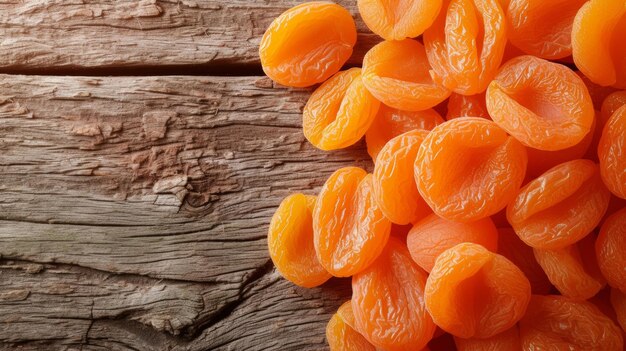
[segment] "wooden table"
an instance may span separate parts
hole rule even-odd
[[[123,0],[3,0],[0,9],[0,349],[45,350],[321,350],[327,348],[324,335],[325,324],[339,304],[350,297],[349,280],[332,280],[320,288],[308,290],[296,287],[278,276],[267,254],[266,232],[270,217],[282,198],[296,190],[314,194],[331,172],[345,165],[371,166],[363,146],[326,154],[311,147],[302,136],[300,113],[310,91],[281,88],[262,76],[257,51],[261,35],[274,17],[301,1],[289,0]],[[363,53],[378,40],[357,20],[360,44],[349,64],[360,64]],[[356,14],[354,0],[338,1]]]

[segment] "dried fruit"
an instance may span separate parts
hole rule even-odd
[[[573,244],[589,234],[600,222],[608,207],[610,194],[601,181],[597,165],[588,160],[573,160],[554,167],[536,179],[531,181],[522,188],[514,201],[507,206],[507,219],[519,237],[527,244],[535,248],[546,249],[559,249]]]
[[[363,20],[372,31],[386,40],[399,40],[416,37],[422,34],[433,22],[441,8],[441,0],[398,0],[394,1],[376,0],[357,0],[358,8]]]
[[[352,145],[362,138],[376,117],[380,104],[366,89],[361,78],[361,69],[353,68],[346,71],[339,72],[323,84],[312,94],[303,111],[303,131],[306,138],[315,146],[323,150],[332,150],[346,147]]]
[[[537,149],[551,151],[565,149],[580,143],[591,130],[594,118],[594,111],[591,99],[583,82],[574,72],[567,67],[531,56],[522,56],[512,59],[502,66],[498,74],[487,89],[486,102],[489,114],[496,123],[525,145]]]
[[[489,338],[514,326],[523,316],[531,294],[530,283],[519,268],[503,256],[493,253],[478,244],[470,243],[461,243],[439,255],[427,281],[424,295],[426,307],[437,325],[454,336],[464,338]]]
[[[610,285],[626,293],[626,207],[606,219],[600,230],[600,233],[595,244],[597,258],[600,269]]]
[[[316,196],[309,196],[297,193],[289,196],[282,201],[271,220],[268,233],[268,243],[270,256],[279,273],[284,277],[295,284],[304,287],[313,287],[321,285],[328,280],[331,276],[321,265],[318,260],[314,249],[313,236],[312,215],[316,200]]]
[[[432,65],[434,81],[457,93],[465,95],[473,95],[483,92],[495,75],[502,60],[506,43],[506,23],[504,13],[498,0],[445,0],[439,15],[431,27],[424,32],[424,43],[430,64]]]
[[[388,106],[402,110],[413,111],[426,110],[442,102],[450,95],[450,91],[434,82],[429,73],[431,69],[427,59],[425,49],[418,41],[410,39],[399,41],[385,41],[374,46],[365,56],[363,60],[363,82],[370,92],[379,100]]]
[[[626,332],[626,294],[618,289],[612,288],[610,294],[610,300],[616,315],[618,321],[623,330]]]
[[[626,105],[615,111],[604,127],[598,146],[598,154],[600,165],[600,172],[604,183],[613,194],[623,199],[626,199]]]
[[[352,304],[357,329],[363,333],[372,344],[387,351],[412,351],[424,348],[435,332],[435,326],[424,305],[424,287],[426,283],[427,274],[412,261],[406,248],[396,238],[391,238],[384,251],[371,266],[354,276],[352,282],[353,293]]]
[[[451,220],[468,222],[491,216],[505,207],[514,197],[524,178],[527,164],[526,150],[520,143],[491,121],[481,118],[464,117],[445,122],[431,131],[424,140],[419,150],[415,165],[415,174],[417,186],[424,199],[438,216]]]
[[[283,85],[295,87],[307,87],[324,81],[340,70],[343,65],[351,55],[357,38],[356,27],[351,15],[346,9],[334,3],[321,1],[300,4],[286,11],[272,22],[261,40],[259,51],[259,55],[264,72],[273,80]]]
[[[376,349],[344,319],[345,311],[343,315],[339,311],[333,315],[333,316],[326,326],[326,335],[331,351],[375,351]],[[346,305],[351,305],[350,300],[341,306],[340,311],[343,307],[344,311]]]
[[[431,214],[415,224],[407,236],[407,245],[412,258],[417,264],[427,272],[431,271],[438,256],[446,250],[453,247],[458,244],[468,242],[479,244],[492,252],[496,252],[498,245],[498,231],[489,217],[473,222],[465,223],[449,221],[440,217],[435,214]]]
[[[383,104],[381,104],[373,123],[368,130],[365,136],[368,152],[374,162],[378,154],[385,144],[393,138],[402,134],[416,129],[431,130],[438,125],[444,122],[443,118],[435,110],[431,109],[420,111],[404,111],[389,107]]]
[[[422,142],[429,132],[417,129],[400,135],[392,139],[386,144],[378,155],[373,175],[373,186],[375,199],[383,213],[391,222],[402,225],[413,223],[431,213],[430,209],[421,197],[417,189],[414,179],[414,165],[417,153]]]
[[[346,167],[338,170],[330,176],[320,191],[313,215],[313,224],[315,249],[318,258],[323,267],[334,276],[343,277],[348,277],[361,271],[374,262],[383,249],[388,239],[391,224],[384,216],[374,199],[372,186],[372,177],[363,170],[356,167]]]
[[[623,339],[621,331],[610,318],[601,313],[599,309],[589,302],[583,301],[575,301],[565,297],[552,295],[546,296],[533,295],[524,318],[519,322],[522,350],[581,350],[590,351],[623,350]]]
[[[456,337],[454,338],[458,351],[521,351],[521,342],[519,336],[519,331],[517,326],[515,326],[503,332],[488,338],[482,339],[475,338],[469,339],[465,339]]]
[[[485,93],[473,95],[461,95],[453,92],[449,98],[447,108],[446,120],[449,120],[460,117],[480,117],[488,119],[491,119],[488,113],[486,106]]]

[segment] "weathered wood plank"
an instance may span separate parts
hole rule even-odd
[[[78,1],[2,0],[0,4],[0,71],[7,73],[35,71],[44,72],[54,69],[125,68],[126,74],[133,74],[131,67],[150,67],[199,65],[216,73],[226,70],[228,65],[259,65],[258,45],[265,30],[273,19],[288,8],[302,2],[298,0],[273,0],[255,1],[233,0],[110,0]],[[350,64],[360,64],[364,52],[378,40],[365,26],[358,15],[354,0],[337,0],[354,14],[359,32],[359,41]]]
[[[309,92],[275,87],[267,78],[173,77],[119,77],[103,78],[0,75],[0,257],[44,267],[44,273],[34,274],[0,266],[0,294],[7,292],[6,301],[0,297],[0,343],[37,346],[41,341],[63,346],[89,345],[93,347],[149,349],[154,341],[185,350],[225,349],[250,350],[294,350],[323,348],[324,323],[333,309],[349,294],[344,287],[338,291],[296,289],[275,275],[268,260],[265,236],[269,219],[282,198],[295,190],[314,194],[331,172],[345,165],[371,166],[363,145],[337,152],[324,153],[311,147],[301,134],[300,112]],[[59,296],[49,293],[60,285],[65,288]],[[34,324],[48,328],[45,332],[27,326]],[[251,328],[259,328],[258,335],[251,334]],[[294,332],[307,338],[294,338]]]

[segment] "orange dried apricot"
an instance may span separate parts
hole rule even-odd
[[[427,59],[425,50],[422,44],[412,39],[407,39],[400,41],[385,41],[378,44],[368,51],[363,60],[363,82],[370,92],[379,100],[388,106],[402,110],[413,111],[426,110],[442,102],[450,95],[450,91],[434,82],[429,73],[431,69]]]
[[[433,109],[429,109],[421,111],[403,111],[381,104],[376,116],[365,136],[368,152],[371,157],[375,161],[378,154],[383,147],[388,141],[397,136],[415,129],[431,130],[438,125],[444,122],[440,114]]]
[[[516,265],[525,275],[528,279],[531,285],[532,294],[547,294],[552,290],[552,285],[542,268],[535,258],[532,248],[526,245],[515,233],[512,228],[499,228],[498,247],[498,253],[504,256]]]
[[[598,110],[602,105],[605,99],[611,94],[617,91],[617,89],[609,86],[601,86],[593,82],[580,71],[574,71],[580,77],[587,88],[592,100],[595,109]]]
[[[594,111],[591,99],[583,82],[573,71],[565,66],[531,56],[521,56],[512,59],[502,66],[496,77],[489,85],[486,96],[486,103],[489,114],[496,123],[525,145],[536,149],[552,151],[569,148],[581,142],[590,131],[594,120]]]
[[[416,129],[391,139],[383,148],[377,157],[373,174],[373,182],[374,196],[383,214],[393,223],[402,225],[413,223],[432,212],[418,192],[414,179],[414,163],[421,143],[428,133],[424,130]]]
[[[526,150],[520,143],[491,121],[481,118],[462,117],[448,121],[438,126],[429,133],[421,145],[415,164],[415,174],[417,186],[423,198],[439,216],[450,220],[468,222],[487,217],[500,211],[513,199],[524,178],[527,164]]]
[[[566,297],[553,295],[545,296],[533,295],[524,318],[519,322],[522,350],[580,350],[590,351],[623,350],[623,337],[621,331],[610,318],[601,313],[599,309],[591,303],[586,301],[575,301]]]
[[[331,351],[374,351],[377,349],[371,344],[344,319],[345,314],[346,314],[344,305],[350,306],[352,302],[348,301],[341,306],[328,323],[326,329],[326,335]],[[339,312],[344,309],[343,314]]]
[[[312,214],[316,201],[316,197],[298,193],[289,196],[282,201],[271,220],[268,233],[268,243],[270,256],[278,272],[284,277],[298,286],[307,287],[319,286],[328,280],[331,276],[322,266],[317,259],[314,247],[313,237]]]
[[[604,183],[613,194],[621,198],[626,199],[626,105],[615,111],[604,127],[598,146],[598,154],[601,177]]]
[[[599,269],[594,248],[596,236],[592,233],[576,243],[565,248],[548,250],[538,249],[534,249],[534,253],[537,260],[552,283],[559,291],[564,296],[577,300],[586,300],[597,294],[604,286],[606,282]]]
[[[359,167],[345,167],[334,172],[328,179],[320,191],[313,214],[313,224],[315,251],[320,262],[325,269],[334,276],[347,277],[359,272],[374,262],[383,249],[388,239],[391,224],[384,216],[374,199],[373,193],[372,176]]]
[[[610,300],[616,315],[618,321],[622,329],[626,332],[626,293],[625,293],[618,289],[612,288],[610,292]]]
[[[529,54],[546,59],[558,59],[567,57],[572,54],[571,39],[572,27],[576,14],[580,8],[587,0],[511,0],[506,10],[507,28],[508,39],[517,47]]]
[[[604,86],[612,85],[622,89],[626,88],[626,47],[623,41],[626,34],[626,3],[622,0],[590,0],[583,5],[576,15],[572,30],[572,45],[574,61],[579,70],[583,72],[590,80],[599,85]]]
[[[476,338],[466,339],[456,337],[454,338],[458,351],[521,351],[521,342],[519,336],[519,331],[517,326],[513,326],[513,327],[503,332],[488,338],[480,339]]]
[[[361,78],[361,69],[353,68],[346,71],[339,72],[323,84],[311,95],[303,111],[303,131],[306,138],[316,147],[323,150],[332,150],[346,147],[355,143],[363,137],[375,118],[380,104],[366,89]]]
[[[473,222],[466,223],[449,221],[440,217],[435,214],[431,214],[415,224],[407,236],[407,245],[412,258],[417,264],[427,272],[431,271],[438,256],[446,250],[458,244],[465,242],[470,242],[478,244],[493,252],[497,251],[498,245],[498,232],[495,226],[489,217]]]
[[[505,15],[498,0],[445,0],[439,15],[431,27],[425,31],[423,37],[429,61],[433,69],[433,77],[434,81],[457,93],[465,95],[473,95],[483,92],[495,75],[502,60],[507,40]]]
[[[362,18],[366,25],[376,34],[387,40],[399,40],[416,37],[422,34],[434,21],[441,8],[442,0],[396,0],[392,1],[384,0],[357,0],[358,8]]]
[[[517,234],[526,244],[535,248],[546,249],[557,249],[566,247],[580,240],[592,231],[600,222],[608,207],[610,194],[601,181],[597,165],[591,161],[580,159],[561,164],[549,170],[539,177],[531,181],[522,188],[514,201],[507,206],[507,219]]]
[[[344,8],[334,3],[323,1],[318,1],[300,4],[286,11],[273,21],[261,39],[259,54],[264,72],[273,80],[283,85],[295,87],[307,87],[324,81],[340,70],[343,65],[351,55],[357,38],[356,27],[351,14]]]
[[[523,316],[531,294],[530,283],[521,270],[506,258],[490,251],[477,244],[471,243],[461,243],[439,255],[427,280],[424,297],[427,310],[437,325],[454,336],[462,338],[488,338],[505,331],[515,325]]]
[[[383,252],[373,264],[361,272],[353,276],[352,281],[353,296],[351,302],[357,328],[373,345],[388,351],[412,351],[424,348],[435,332],[435,326],[424,305],[424,288],[427,276],[425,272],[411,260],[409,253],[400,241],[391,237]]]
[[[595,246],[597,258],[600,269],[610,285],[626,293],[626,207],[608,217],[602,226],[597,240]]]
[[[601,105],[601,112],[599,120],[602,129],[611,117],[618,109],[626,104],[626,91],[615,91],[607,96],[602,102]]]
[[[455,93],[452,93],[448,100],[447,109],[446,120],[449,120],[460,117],[480,117],[488,119],[492,119],[487,112],[485,96],[485,93],[482,93],[474,95],[463,95]]]

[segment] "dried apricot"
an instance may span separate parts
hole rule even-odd
[[[547,294],[552,290],[552,285],[542,268],[535,258],[532,248],[528,246],[522,241],[519,238],[511,228],[499,228],[498,247],[498,253],[504,256],[516,265],[525,275],[528,279],[531,285],[532,294]]]
[[[519,331],[517,326],[513,326],[513,327],[503,332],[488,338],[480,339],[476,338],[466,339],[456,337],[454,338],[458,351],[521,351],[521,342],[519,336]]]
[[[623,330],[626,332],[626,294],[618,289],[612,288],[610,294],[610,300],[616,315],[618,321]]]
[[[271,220],[268,235],[268,243],[270,256],[279,273],[284,277],[298,286],[307,287],[314,287],[322,284],[328,280],[331,276],[322,266],[317,259],[314,247],[313,236],[312,215],[316,200],[316,196],[309,196],[297,193],[289,196],[283,200]]]
[[[626,91],[615,91],[607,96],[602,102],[601,107],[601,112],[599,120],[601,121],[600,126],[601,124],[602,129],[611,117],[618,109],[626,104]]]
[[[595,246],[598,262],[600,269],[610,285],[626,293],[626,207],[607,218],[602,226],[597,240]]]
[[[374,161],[382,148],[388,141],[397,136],[415,129],[431,130],[436,126],[444,122],[443,118],[435,110],[431,109],[420,111],[403,111],[381,104],[376,116],[365,136],[368,152]]]
[[[608,207],[610,194],[601,181],[597,165],[591,161],[579,159],[567,162],[554,167],[539,177],[531,181],[522,188],[514,201],[507,208],[507,219],[519,237],[527,244],[535,248],[546,249],[557,249],[566,247],[580,240],[592,231],[600,222]]]
[[[446,120],[449,120],[460,117],[480,117],[488,119],[491,119],[487,111],[485,97],[484,93],[473,95],[463,95],[455,93],[452,93],[448,100],[447,109]]]
[[[375,347],[371,344],[348,323],[343,319],[343,315],[338,312],[333,315],[333,316],[326,326],[326,335],[331,351],[376,351]],[[350,300],[341,306],[340,309],[346,305],[351,305]]]
[[[496,77],[489,85],[486,96],[486,103],[489,114],[496,123],[525,145],[536,149],[552,151],[569,148],[581,142],[590,131],[594,120],[594,111],[591,99],[583,82],[573,71],[565,66],[531,56],[521,56],[512,59],[502,66]]]
[[[564,296],[577,300],[586,300],[597,294],[604,286],[606,282],[599,269],[594,248],[596,236],[592,233],[578,242],[565,248],[548,250],[540,249],[534,249],[534,253],[537,260],[552,283],[559,291]]]
[[[481,118],[462,117],[448,121],[438,126],[429,133],[421,145],[415,164],[415,174],[417,186],[423,198],[439,216],[450,220],[468,222],[487,217],[500,211],[514,198],[524,178],[527,164],[526,150],[520,143],[491,121]]]
[[[450,95],[450,91],[434,82],[429,73],[431,69],[427,59],[425,50],[422,44],[415,40],[406,39],[401,41],[385,41],[378,44],[368,51],[363,60],[363,81],[365,85],[374,96],[383,103],[391,107],[408,111],[416,111],[429,109],[443,101]]]
[[[574,71],[580,77],[587,88],[592,100],[595,109],[598,110],[602,105],[605,99],[611,94],[617,91],[617,89],[609,86],[601,86],[593,82],[580,71]]]
[[[626,106],[623,106],[615,111],[604,127],[598,146],[598,154],[601,176],[604,183],[613,194],[621,198],[626,199]]]
[[[612,85],[622,89],[626,88],[626,47],[623,42],[626,32],[626,3],[622,0],[590,0],[584,4],[578,12],[575,18],[572,31],[572,45],[574,61],[579,70],[583,72],[593,82],[602,86]]]
[[[498,232],[495,226],[489,217],[473,222],[466,223],[449,221],[440,217],[435,214],[431,214],[415,224],[407,236],[407,245],[412,258],[417,264],[427,272],[431,271],[438,256],[446,250],[458,244],[465,242],[470,242],[478,244],[495,253],[498,247]]]
[[[357,38],[356,27],[351,14],[344,8],[334,3],[323,1],[318,1],[300,4],[286,11],[273,21],[261,39],[259,54],[264,72],[273,80],[283,85],[295,87],[307,87],[324,81],[340,70],[343,65],[351,55]]]
[[[363,170],[356,167],[345,167],[334,172],[328,179],[320,191],[313,215],[314,244],[318,259],[324,268],[334,276],[343,277],[348,277],[364,269],[374,262],[383,249],[388,239],[391,224],[384,216],[374,199],[373,192],[372,177]]]
[[[402,225],[413,223],[432,212],[418,192],[414,179],[414,165],[417,153],[422,142],[428,133],[424,130],[416,129],[391,139],[383,148],[377,157],[373,174],[373,182],[374,196],[384,215],[393,223]]]
[[[413,38],[422,34],[434,21],[441,8],[441,0],[397,0],[393,1],[379,0],[357,0],[358,8],[362,18],[366,25],[376,34],[387,40],[401,40],[407,38]]]
[[[311,95],[303,111],[303,131],[306,138],[316,147],[323,150],[332,150],[346,147],[355,143],[363,137],[374,120],[380,104],[367,90],[363,84],[361,77],[361,69],[353,68],[346,71],[339,72],[323,84]]]
[[[457,93],[465,95],[473,95],[483,92],[495,75],[502,60],[507,40],[505,15],[498,0],[445,0],[439,15],[431,27],[425,31],[423,37],[429,61],[433,69],[433,77],[434,81]]]
[[[523,316],[531,294],[530,283],[521,270],[506,258],[490,251],[477,244],[471,243],[461,243],[444,252],[438,257],[426,283],[424,299],[428,311],[437,325],[454,336],[462,338],[488,338],[505,331],[515,325]]]
[[[435,332],[435,326],[424,305],[424,288],[427,276],[425,272],[411,260],[409,253],[402,243],[395,238],[391,238],[383,252],[375,262],[363,271],[353,276],[352,281],[353,294],[352,304],[357,330],[363,333],[372,344],[387,351],[412,351],[424,348]]]
[[[510,0],[506,11],[508,39],[517,47],[529,54],[546,59],[558,59],[567,57],[572,54],[571,39],[572,27],[576,14],[580,8],[587,0]]]
[[[566,297],[553,295],[545,296],[533,295],[524,318],[519,322],[522,350],[583,350],[588,351],[623,350],[623,337],[621,331],[610,318],[601,313],[599,309],[591,303],[586,301],[575,301]]]

